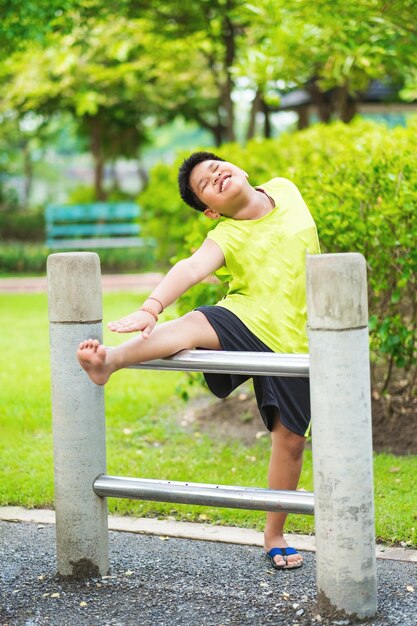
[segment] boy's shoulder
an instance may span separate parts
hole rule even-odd
[[[227,217],[222,217],[215,225],[215,226],[208,231],[207,236],[214,235],[221,233],[226,233],[230,230],[232,230],[238,226],[240,221]]]
[[[280,189],[289,189],[298,191],[298,187],[289,179],[284,177],[275,177],[262,184],[258,186],[264,189],[264,187]]]

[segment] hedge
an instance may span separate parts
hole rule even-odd
[[[46,270],[46,261],[48,256],[52,251],[41,244],[16,241],[11,241],[6,243],[0,243],[0,272],[7,273],[45,274]],[[150,248],[106,248],[91,250],[99,254],[102,271],[106,273],[155,271],[155,263],[154,250]]]
[[[9,208],[6,210],[0,210],[0,238],[4,241],[12,241],[43,242],[45,239],[45,223],[43,210],[23,211],[16,208]]]

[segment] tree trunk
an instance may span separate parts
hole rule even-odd
[[[226,12],[223,23],[223,37],[225,48],[225,54],[224,61],[226,78],[222,88],[221,101],[226,113],[226,140],[230,142],[235,141],[234,120],[234,106],[232,98],[232,93],[234,85],[230,69],[234,63],[235,55],[235,35],[233,23]],[[227,8],[228,12],[233,6],[233,2],[227,2]]]
[[[315,80],[312,80],[306,87],[312,98],[313,102],[317,109],[318,116],[321,122],[328,123],[331,121],[332,111],[332,105],[330,96],[321,90],[318,86]]]
[[[189,115],[189,119],[192,119],[198,123],[202,127],[207,130],[213,135],[213,139],[216,147],[218,147],[222,144],[226,134],[226,130],[224,126],[221,121],[220,114],[217,110],[216,120],[216,124],[210,123],[206,120],[196,111]]]
[[[111,188],[113,192],[115,192],[120,191],[121,187],[117,171],[116,158],[115,158],[111,160],[110,166]]]
[[[247,134],[247,140],[253,139],[255,135],[256,129],[256,117],[261,108],[261,92],[259,87],[256,92],[255,96],[252,102],[248,127]]]
[[[318,114],[320,121],[327,124],[331,122],[332,116],[332,108],[330,103],[325,100],[324,94],[320,94],[320,96],[317,101],[317,106]]]
[[[29,204],[32,189],[33,177],[33,164],[31,159],[31,155],[29,147],[29,142],[25,139],[23,146],[23,161],[24,173],[23,194],[22,203],[24,209],[27,209]]]
[[[100,157],[96,157],[94,163],[94,182],[95,196],[98,201],[106,201],[107,195],[104,190],[103,186],[104,170],[104,160]]]
[[[269,108],[266,103],[262,100],[262,108],[264,115],[264,137],[268,139],[269,138],[271,138],[272,134],[272,127],[270,119],[270,112]]]
[[[94,187],[96,200],[101,201],[106,200],[106,195],[103,184],[104,172],[104,164],[105,164],[102,147],[102,135],[101,122],[99,116],[95,116],[90,118],[89,122],[90,132],[91,151],[92,153],[94,164]]]
[[[327,123],[331,121],[333,113],[337,115],[341,121],[348,123],[352,120],[356,113],[357,105],[356,100],[349,94],[347,86],[337,87],[328,92],[321,91],[316,82],[312,81],[307,88],[312,97],[313,102],[316,107],[320,121]]]
[[[356,113],[356,102],[354,98],[349,94],[346,86],[337,89],[337,95],[336,99],[335,108],[341,121],[348,123],[352,120]]]
[[[140,185],[140,189],[143,190],[147,185],[149,181],[149,177],[147,172],[145,168],[139,160],[137,170]]]
[[[298,130],[302,130],[308,127],[309,125],[309,109],[308,105],[302,105],[298,110],[298,125],[297,123]]]
[[[216,147],[220,147],[224,140],[224,139],[227,135],[226,131],[225,133],[225,128],[219,122],[218,126],[212,127],[211,131],[213,134],[215,145]]]

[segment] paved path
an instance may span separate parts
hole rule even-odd
[[[131,291],[140,292],[152,290],[159,282],[164,274],[156,273],[130,274],[104,274],[102,277],[102,283],[103,291]],[[0,293],[42,293],[47,291],[47,282],[46,277],[19,278],[9,277],[11,278],[0,278]]]
[[[114,530],[142,534],[234,544],[261,547],[263,546],[263,533],[252,529],[216,525],[191,522],[149,518],[139,518],[127,516],[118,516],[110,515],[108,519],[109,530]],[[42,525],[49,524],[55,524],[55,511],[48,509],[27,509],[23,507],[6,506],[0,508],[0,521],[19,522],[28,522]],[[376,558],[415,563],[417,568],[417,550],[406,548],[381,544],[376,544]],[[315,535],[285,534],[288,543],[299,550],[311,552],[315,552]]]
[[[304,568],[292,571],[274,571],[258,547],[119,532],[110,532],[110,554],[111,570],[109,576],[82,581],[63,580],[56,576],[55,535],[54,526],[23,522],[0,522],[0,624],[10,626],[289,626],[346,626],[359,624],[355,619],[327,618],[319,614],[316,601],[315,554],[306,552]],[[365,621],[370,626],[415,626],[417,589],[416,564],[378,559],[378,612],[376,617]]]

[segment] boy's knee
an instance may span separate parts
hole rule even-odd
[[[279,422],[272,432],[272,445],[275,445],[285,449],[292,458],[297,459],[302,456],[305,446],[305,437],[299,435],[289,430]]]
[[[295,434],[290,439],[288,447],[291,455],[295,458],[298,458],[302,456],[304,451],[305,445],[305,438]]]
[[[198,325],[199,321],[201,322],[201,316],[203,316],[204,317],[202,313],[198,311],[192,311],[185,314],[180,318],[179,317],[178,322],[180,322],[186,325]]]
[[[183,334],[187,349],[200,348],[217,350],[221,349],[217,334],[204,314],[198,311],[191,311],[175,321],[179,329]]]
[[[183,315],[183,316],[176,320],[177,325],[186,333],[188,333],[190,337],[198,336],[202,328],[205,319],[205,316],[197,311],[192,311]],[[200,318],[204,318],[203,320]]]
[[[196,347],[194,338],[197,330],[196,321],[194,317],[193,312],[186,314],[175,320],[171,322],[172,326],[172,330],[176,335],[177,337],[181,337],[182,341],[183,349],[192,349]]]

